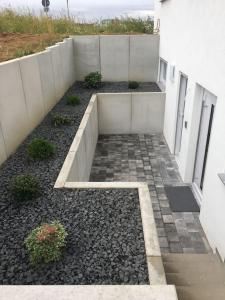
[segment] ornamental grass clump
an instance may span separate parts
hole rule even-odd
[[[71,95],[67,96],[67,105],[75,106],[80,104],[80,98],[78,96],[74,95]]]
[[[53,262],[59,260],[61,256],[63,247],[65,247],[66,243],[66,238],[68,234],[67,233],[64,227],[59,221],[54,221],[48,224],[44,224],[34,229],[28,236],[25,240],[25,244],[27,249],[29,253],[30,261],[32,264],[47,263]]]
[[[137,89],[139,87],[139,83],[135,81],[130,81],[128,85],[129,89]]]
[[[84,86],[87,88],[96,88],[100,87],[101,83],[102,75],[98,72],[92,72],[86,76],[85,79]]]
[[[15,177],[11,180],[9,188],[15,200],[20,202],[25,201],[31,200],[37,197],[40,193],[40,186],[39,182],[37,178],[31,175],[27,174],[28,175],[19,175]]]
[[[52,121],[53,126],[58,127],[69,125],[73,124],[72,123],[72,119],[69,116],[61,114],[53,114],[51,118],[51,123]]]
[[[40,138],[36,138],[29,144],[27,148],[27,152],[29,157],[35,160],[44,160],[52,157],[55,153],[55,145],[44,139]]]

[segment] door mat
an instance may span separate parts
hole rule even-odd
[[[188,186],[166,186],[165,189],[166,194],[170,204],[171,210],[174,212],[199,212],[200,210],[192,191],[190,187]]]

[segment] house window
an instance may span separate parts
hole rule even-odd
[[[159,82],[163,89],[167,88],[166,87],[167,71],[167,62],[162,59],[160,59],[160,67],[159,78]]]

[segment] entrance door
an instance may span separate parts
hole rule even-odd
[[[179,154],[181,147],[182,135],[184,119],[185,102],[186,98],[187,87],[188,79],[182,74],[181,73],[180,79],[179,98],[178,102],[177,121],[176,131],[175,144],[175,153],[176,155]]]
[[[196,155],[195,163],[194,176],[193,180],[194,182],[195,188],[196,188],[201,192],[203,188],[204,182],[205,170],[206,168],[208,151],[210,139],[212,125],[215,106],[216,104],[216,97],[212,94],[206,90],[203,90],[202,108],[201,113],[201,117],[200,122],[198,139]]]

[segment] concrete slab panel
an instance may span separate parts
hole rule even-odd
[[[75,36],[73,37],[74,45],[74,56],[75,60],[76,80],[82,81],[86,75],[87,75],[91,72],[100,71],[100,63],[99,42],[99,36]]]
[[[127,134],[131,133],[131,93],[126,93],[122,94],[98,94],[98,106],[99,128],[99,134]]]
[[[143,187],[139,188],[139,198],[141,213],[143,229],[145,244],[146,256],[149,257],[159,257],[162,255],[161,254],[156,227],[153,210],[148,186],[146,183],[145,187]]]
[[[175,286],[171,285],[165,286],[138,285],[134,286],[118,285],[98,285],[87,285],[83,286],[81,285],[79,286],[1,286],[1,300],[21,300],[19,299],[28,300],[34,299],[37,300],[47,300],[51,299],[60,300],[83,300],[87,299],[92,300],[161,300],[178,300],[176,291]]]
[[[34,129],[40,122],[43,118],[45,114],[45,107],[42,92],[42,88],[40,74],[38,61],[36,53],[35,55],[32,55],[24,57],[19,60],[21,75],[26,104],[29,118],[30,130]]]
[[[68,59],[68,46],[66,42],[64,41],[63,41],[56,44],[59,48],[61,58],[62,68],[61,73],[62,71],[63,83],[63,88],[65,92],[69,87],[69,76]]]
[[[109,36],[100,36],[100,58],[101,72],[103,77],[103,81],[128,81],[129,75],[129,36],[116,36],[111,35]]]
[[[64,41],[57,44],[60,48],[60,50],[62,65],[63,69],[61,70],[63,71],[64,85],[65,91],[70,87],[75,80],[74,75],[74,67],[75,69],[74,61],[73,44],[73,40],[71,39],[64,39]]]
[[[97,99],[97,95],[95,99],[95,101],[93,105],[92,112],[92,116],[91,121],[92,127],[96,129],[93,134],[94,140],[96,143],[97,145],[97,142],[99,134],[99,130],[98,126],[99,126],[98,118],[98,114]]]
[[[75,66],[74,51],[74,43],[72,38],[69,38],[65,40],[67,41],[69,50],[68,49],[68,54],[70,58],[69,61],[70,59],[70,86],[73,85],[73,84],[76,80],[76,70]]]
[[[149,273],[150,283],[152,285],[166,285],[166,278],[163,264],[161,256],[155,256],[151,257],[147,257],[147,261]]]
[[[84,135],[86,151],[86,162],[88,173],[88,181],[90,176],[91,168],[95,152],[98,136],[98,128],[97,115],[93,109],[89,115],[89,118],[84,131]]]
[[[64,40],[66,41],[68,46],[67,49],[67,53],[69,60],[68,58],[69,67],[68,71],[69,75],[69,86],[70,86],[74,83],[76,79],[75,68],[74,49],[74,45],[73,40],[72,38],[68,38]]]
[[[7,156],[14,152],[19,145],[29,133],[29,125],[28,114],[24,94],[19,64],[19,60],[18,59],[12,61],[3,63],[0,64],[0,119],[2,127],[2,130],[5,142]]]
[[[42,92],[45,108],[45,113],[47,114],[54,106],[56,102],[56,97],[55,84],[53,70],[51,55],[51,51],[44,51],[37,55],[38,62],[39,66],[40,75],[42,88]]]
[[[86,153],[86,149],[85,140],[83,136],[81,138],[76,152],[75,153],[77,159],[78,175],[79,181],[88,181],[89,177],[88,171],[87,168],[86,157],[87,157]],[[75,167],[74,165],[71,167]],[[74,172],[75,170],[71,171]]]
[[[7,158],[7,157],[5,145],[4,139],[2,131],[1,124],[0,125],[0,166]]]
[[[71,152],[70,151],[70,155],[72,159],[72,163],[69,167],[68,169],[69,171],[66,178],[66,181],[70,180],[72,181],[79,182],[80,179],[79,174],[79,169],[78,158],[76,154],[77,153]],[[64,183],[65,185],[65,182]]]
[[[130,37],[130,51],[129,74],[129,80],[142,81],[148,82],[150,81],[154,82],[157,81],[158,73],[159,51],[159,35],[134,35]]]
[[[113,189],[111,188],[120,189],[132,189],[136,188],[145,187],[145,184],[140,182],[69,182],[69,181],[65,183],[65,187],[67,188],[78,189],[89,189],[87,188],[94,189]]]
[[[64,95],[65,91],[65,87],[64,82],[62,61],[60,47],[60,46],[58,45],[50,47],[47,48],[51,53],[54,79],[56,91],[56,97],[57,101],[56,102]]]
[[[163,131],[164,120],[165,102],[165,93],[132,93],[132,133],[162,133]]]

